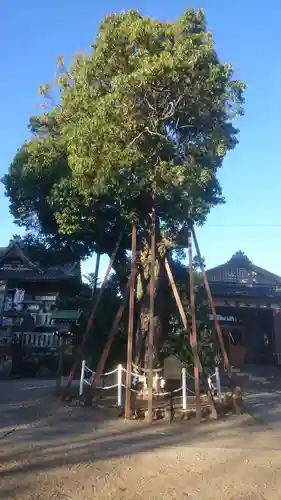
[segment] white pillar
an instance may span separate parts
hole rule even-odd
[[[81,366],[80,384],[79,389],[79,395],[82,396],[83,394],[84,382],[85,368],[86,362],[87,361],[83,360]]]
[[[118,393],[117,394],[117,405],[118,407],[122,407],[122,365],[120,364],[118,365],[117,376],[117,385],[118,383],[117,389]]]
[[[221,387],[220,378],[219,369],[217,366],[215,369],[216,386],[217,392],[217,394],[220,398],[221,394]]]
[[[182,405],[184,410],[188,409],[187,408],[187,394],[186,377],[186,369],[184,366],[182,369]]]

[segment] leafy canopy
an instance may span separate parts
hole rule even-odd
[[[138,231],[143,235],[149,227],[151,204],[151,185],[156,183],[158,221],[161,227],[176,234],[189,219],[202,224],[211,208],[223,201],[217,173],[227,152],[236,145],[238,131],[233,125],[234,118],[243,113],[243,83],[234,79],[232,66],[219,61],[211,34],[207,30],[203,10],[188,9],[176,22],[163,22],[147,17],[142,17],[136,10],[106,16],[101,25],[90,55],[77,57],[68,72],[61,64],[58,79],[61,96],[60,106],[41,117],[32,117],[29,125],[35,137],[18,152],[4,181],[12,212],[17,222],[41,237],[51,245],[73,245],[82,255],[93,249],[112,253],[118,231],[125,230],[124,249],[129,247],[130,223],[132,219],[138,220]],[[49,92],[49,87],[44,87],[43,94]]]
[[[69,162],[74,182],[84,194],[85,198],[102,194],[113,196],[125,217],[131,218],[135,216],[141,222],[147,220],[147,212],[150,205],[150,191],[153,180],[157,182],[157,202],[159,219],[177,224],[185,222],[190,216],[196,221],[202,221],[212,206],[222,201],[220,188],[216,174],[227,151],[235,146],[237,131],[231,123],[234,117],[242,112],[244,84],[233,79],[233,71],[230,65],[219,62],[211,35],[207,32],[203,12],[189,9],[176,23],[168,23],[141,16],[135,9],[119,15],[111,14],[104,19],[90,57],[77,61],[69,74],[64,74],[61,80],[62,97],[61,130],[66,141]]]

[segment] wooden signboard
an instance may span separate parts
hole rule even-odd
[[[180,380],[181,378],[181,373],[182,365],[180,361],[176,356],[172,355],[164,359],[164,379],[167,380]]]

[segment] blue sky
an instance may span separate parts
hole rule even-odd
[[[214,0],[187,3],[181,0],[167,2],[156,0],[106,0],[99,2],[92,0],[50,0],[46,3],[33,0],[0,0],[0,30],[1,64],[0,92],[1,100],[0,143],[0,177],[6,172],[17,149],[28,136],[27,124],[29,116],[39,110],[40,99],[37,93],[38,85],[51,80],[54,75],[57,55],[64,55],[68,62],[74,52],[88,50],[95,37],[99,23],[106,13],[136,8],[143,14],[170,20],[179,16],[187,6],[204,8],[210,29],[213,33],[218,53],[222,59],[234,65],[237,77],[248,83],[245,116],[239,120],[240,138],[238,147],[227,156],[219,176],[228,203],[210,213],[207,224],[197,232],[201,249],[209,267],[225,262],[235,251],[242,249],[257,264],[281,275],[281,176],[279,147],[281,106],[280,93],[281,62],[280,57],[280,26],[281,2],[270,0],[266,3],[261,0],[237,0],[233,2]],[[19,231],[9,214],[8,202],[0,186],[0,246],[7,244],[12,234]],[[93,258],[84,264],[85,273],[93,269]],[[101,274],[107,259],[104,259]]]

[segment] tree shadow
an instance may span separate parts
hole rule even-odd
[[[213,448],[228,448],[228,442],[233,449],[235,441],[238,447],[245,446],[245,441],[251,434],[253,450],[255,446],[253,435],[260,436],[261,426],[255,423],[249,416],[243,417],[231,417],[227,420],[210,423],[204,423],[200,426],[193,423],[156,424],[150,427],[144,424],[129,425],[126,429],[126,424],[120,422],[119,430],[101,429],[100,433],[88,427],[82,429],[76,426],[75,433],[75,421],[64,435],[59,428],[38,428],[28,432],[17,443],[16,450],[14,447],[2,454],[1,461],[5,466],[5,470],[0,475],[13,476],[17,474],[34,473],[55,469],[64,466],[70,467],[78,463],[97,462],[147,452],[159,450],[169,447],[194,446]],[[10,439],[6,438],[6,446]],[[23,459],[25,463],[18,463]],[[17,465],[9,466],[16,463]]]

